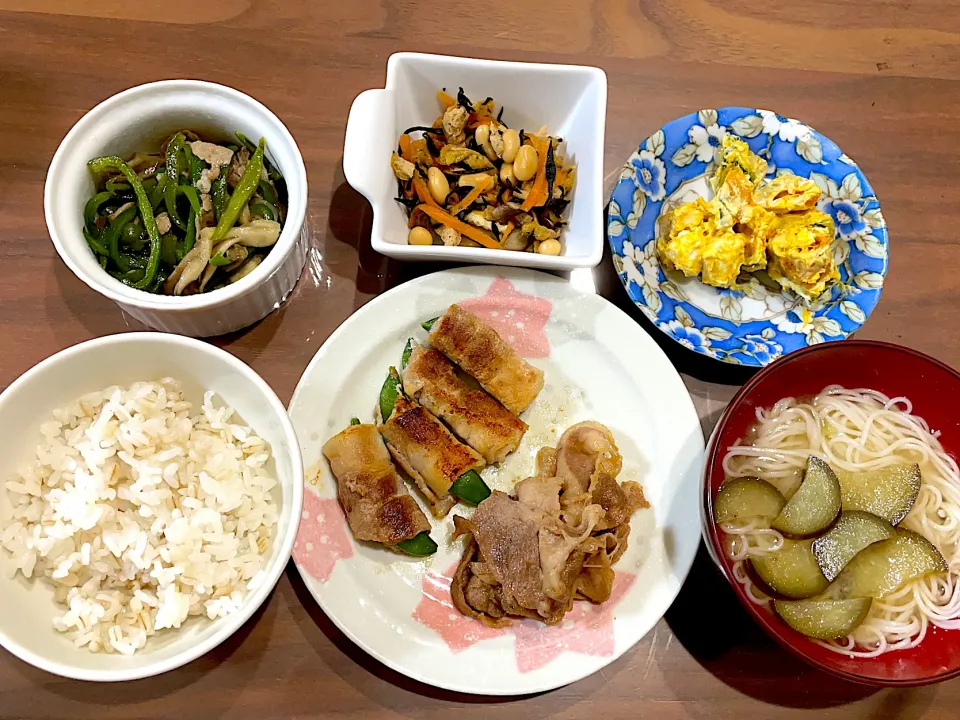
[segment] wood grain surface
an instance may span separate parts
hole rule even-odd
[[[301,147],[309,174],[311,255],[295,293],[281,309],[251,329],[216,340],[259,371],[286,401],[309,359],[335,327],[378,292],[437,267],[391,263],[369,250],[370,206],[344,182],[341,161],[345,121],[354,96],[363,89],[383,86],[386,59],[394,51],[413,50],[503,59],[592,64],[604,68],[609,80],[605,189],[609,192],[623,162],[640,140],[668,120],[700,108],[733,105],[768,107],[817,127],[860,163],[882,201],[892,241],[891,266],[882,300],[859,336],[900,342],[960,366],[960,250],[955,234],[960,200],[960,4],[949,0],[808,0],[802,3],[749,2],[745,0],[523,0],[457,3],[404,0],[282,0],[159,1],[0,0],[0,387],[55,351],[93,337],[139,327],[76,279],[55,254],[43,220],[42,193],[45,169],[60,139],[82,114],[101,100],[129,86],[164,78],[200,78],[235,86],[266,103],[286,123]],[[625,718],[692,719],[759,718],[953,719],[960,704],[960,679],[919,690],[876,690],[832,679],[779,650],[750,622],[702,552],[685,587],[664,620],[635,648],[599,674],[551,693],[508,701],[453,695],[414,683],[384,668],[351,645],[318,610],[291,565],[267,604],[235,637],[203,658],[159,678],[111,686],[72,682],[43,673],[0,651],[0,718],[351,718]],[[661,341],[682,373],[708,431],[745,375]],[[607,257],[595,273],[599,292],[632,312]]]

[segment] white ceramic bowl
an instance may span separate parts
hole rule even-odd
[[[493,61],[413,53],[397,53],[388,59],[385,89],[366,90],[355,99],[348,118],[343,163],[346,180],[369,200],[373,208],[372,247],[382,254],[405,260],[439,260],[521,266],[560,270],[596,266],[602,258],[604,240],[603,221],[603,160],[607,86],[605,72],[595,67]],[[406,127],[431,125],[441,111],[435,95],[441,87],[454,92],[461,86],[472,100],[491,96],[504,110],[503,120],[512,127],[535,130],[545,124],[549,132],[565,139],[564,153],[577,164],[577,177],[571,204],[565,213],[564,252],[560,257],[479,248],[407,245],[407,217],[396,200],[397,183],[388,161]]]
[[[264,582],[249,593],[239,611],[210,622],[205,618],[190,619],[179,631],[165,631],[149,639],[146,646],[131,657],[76,649],[69,638],[53,629],[52,618],[63,611],[54,601],[52,587],[42,580],[28,581],[19,573],[12,580],[9,553],[0,551],[0,644],[19,658],[44,670],[71,678],[96,681],[120,681],[152,676],[180,666],[213,649],[244,624],[272,591],[290,556],[302,512],[303,470],[298,440],[284,407],[272,390],[254,371],[226,351],[197,340],[158,333],[130,333],[95,339],[67,349],[36,365],[0,394],[0,477],[9,478],[18,466],[30,460],[40,439],[39,424],[51,418],[51,412],[86,393],[110,386],[171,376],[181,381],[187,397],[197,408],[205,390],[211,390],[272,446],[274,473],[280,483],[274,493],[280,515],[264,569]],[[0,519],[9,517],[9,500],[6,490],[0,487]]]
[[[304,264],[307,246],[304,224],[307,199],[307,180],[303,160],[294,139],[279,119],[261,103],[232,88],[194,80],[171,80],[136,86],[105,100],[82,117],[63,139],[48,169],[44,195],[46,223],[56,249],[69,268],[92,289],[109,298],[140,322],[157,329],[193,336],[213,336],[249,326],[280,306],[296,283]],[[288,212],[279,240],[256,270],[235,284],[208,293],[185,297],[155,295],[128,287],[102,271],[82,235],[82,208],[95,189],[86,162],[101,155],[130,156],[134,151],[151,149],[172,133],[184,128],[226,139],[239,130],[252,138],[266,138],[268,157],[283,174],[288,188]]]

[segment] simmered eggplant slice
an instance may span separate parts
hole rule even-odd
[[[872,602],[871,598],[852,598],[844,600],[829,600],[815,599],[790,601],[786,600],[775,600],[774,605],[776,611],[789,626],[806,636],[826,640],[839,638],[848,635],[862,623],[869,611]]]
[[[935,546],[919,534],[903,529],[897,529],[895,537],[870,545],[855,556],[842,570],[824,594],[829,599],[866,598],[881,598],[911,582],[926,575],[947,570],[947,564]]]
[[[771,524],[772,528],[789,535],[800,537],[808,536],[818,533],[828,527],[839,514],[841,506],[841,497],[840,486],[836,475],[826,462],[812,455],[808,460],[804,480],[796,492],[786,504],[780,514]]]
[[[717,523],[745,523],[756,521],[769,528],[770,522],[780,514],[786,502],[782,494],[768,482],[755,478],[746,478],[733,478],[726,480],[720,488],[714,506],[714,515]]]
[[[820,570],[811,548],[812,540],[804,540],[796,541],[785,539],[782,549],[764,556],[751,558],[752,565],[758,576],[776,593],[791,599],[803,599],[812,597],[824,591],[828,587],[828,582]]]
[[[887,521],[871,513],[863,511],[844,511],[832,528],[813,542],[812,549],[824,576],[830,581],[834,580],[851,559],[871,544],[890,539],[897,533]]]
[[[850,472],[842,471],[838,473],[843,510],[860,510],[872,513],[886,520],[892,525],[898,525],[912,508],[917,498],[922,482],[919,464],[904,464],[891,466],[872,471],[860,472]]]

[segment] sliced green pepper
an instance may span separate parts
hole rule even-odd
[[[193,248],[196,238],[196,222],[197,214],[191,209],[188,219],[187,226],[182,244],[178,246],[177,254],[178,262],[182,260],[185,255]]]
[[[401,358],[401,368],[405,368],[409,362],[412,352],[412,343],[413,341],[411,337],[407,342],[403,350]]]
[[[361,422],[358,418],[354,417],[350,419],[350,425],[353,426],[359,425],[362,423]]]
[[[484,500],[491,495],[491,491],[478,473],[474,470],[468,470],[459,477],[451,486],[449,490],[449,494],[476,505]]]
[[[96,175],[110,169],[117,169],[128,180],[133,190],[142,220],[150,241],[150,254],[148,263],[143,276],[140,280],[132,284],[133,288],[144,289],[150,286],[156,278],[160,257],[160,238],[152,206],[139,177],[127,163],[117,156],[105,156],[93,160],[88,163],[88,168]]]
[[[235,131],[235,135],[241,143],[245,146],[252,152],[256,151],[257,145],[252,142],[245,134],[239,131]]]
[[[214,209],[217,222],[223,215],[226,210],[230,197],[227,181],[227,172],[222,171],[213,184],[212,189],[212,202]]]
[[[128,269],[121,256],[119,249],[119,240],[121,233],[128,223],[136,217],[137,211],[135,207],[130,207],[115,217],[103,235],[103,244],[107,249],[110,257],[121,271]]]
[[[267,180],[261,178],[258,184],[258,188],[262,198],[273,206],[279,206],[279,196],[273,185]]]
[[[96,194],[89,199],[85,205],[84,212],[84,220],[85,226],[92,235],[97,232],[96,223],[96,218],[100,211],[100,207],[106,202],[114,197],[114,193],[109,191],[105,191]]]
[[[184,230],[185,226],[177,211],[176,204],[176,200],[179,187],[175,182],[168,182],[165,187],[164,192],[164,198],[166,210],[168,215],[171,220],[179,229]]]
[[[183,147],[183,152],[186,163],[184,164],[189,170],[190,183],[195,184],[200,177],[204,168],[204,162],[196,157],[193,153],[189,143],[184,142]]]
[[[410,555],[417,556],[426,556],[434,554],[438,548],[437,543],[432,539],[427,531],[420,533],[412,538],[397,543],[396,547]]]
[[[161,236],[161,261],[165,264],[175,268],[179,261],[177,251],[177,239],[175,235],[169,233]]]
[[[197,214],[202,214],[202,207],[200,199],[195,187],[184,185],[178,187],[177,192],[187,197],[193,211]]]
[[[181,155],[185,141],[185,137],[183,133],[177,132],[170,140],[167,145],[166,152],[166,174],[169,179],[173,181],[173,185],[179,184],[182,169],[181,164]]]
[[[109,249],[97,238],[84,227],[83,230],[83,234],[88,244],[95,253],[100,256],[100,259],[109,258]]]
[[[437,321],[441,318],[437,317],[430,320],[420,323],[422,328],[429,332]]]
[[[105,189],[110,192],[115,193],[123,193],[128,192],[132,189],[129,183],[123,181],[123,178],[119,176],[114,176],[107,180],[105,184]]]
[[[211,257],[209,261],[209,264],[216,267],[220,267],[228,265],[232,262],[229,258],[222,254],[218,254]]]
[[[250,160],[240,180],[230,198],[226,208],[219,220],[211,238],[214,243],[223,239],[236,222],[243,208],[253,195],[258,185],[263,166],[265,147],[265,140],[261,138],[259,145]]]
[[[275,207],[266,201],[257,199],[251,202],[249,206],[251,215],[254,219],[262,219],[278,221],[279,217],[279,213]]]

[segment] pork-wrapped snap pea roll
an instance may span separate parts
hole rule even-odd
[[[515,416],[495,399],[483,391],[472,387],[459,376],[451,363],[441,352],[412,342],[409,346],[409,356],[404,352],[405,361],[401,376],[405,394],[445,422],[461,440],[478,452],[489,463],[502,462],[506,456],[517,448],[527,428],[527,424]]]
[[[337,483],[339,501],[344,510],[351,531],[358,540],[381,543],[414,555],[425,555],[434,553],[437,546],[429,535],[431,527],[425,515],[406,488],[376,427],[370,424],[361,424],[355,420],[351,425],[327,441],[322,449]]]
[[[382,389],[377,409],[378,429],[394,459],[415,482],[424,496],[430,502],[433,515],[443,518],[456,503],[458,498],[477,504],[488,496],[491,492],[477,472],[485,465],[484,459],[469,447],[458,441],[450,431],[430,412],[402,394],[400,377],[393,367]]]
[[[429,339],[431,345],[440,351],[469,375],[475,378],[484,389],[498,400],[511,412],[518,416],[532,403],[544,385],[543,372],[527,362],[491,328],[474,315],[454,304],[441,317],[423,324],[430,330]]]

